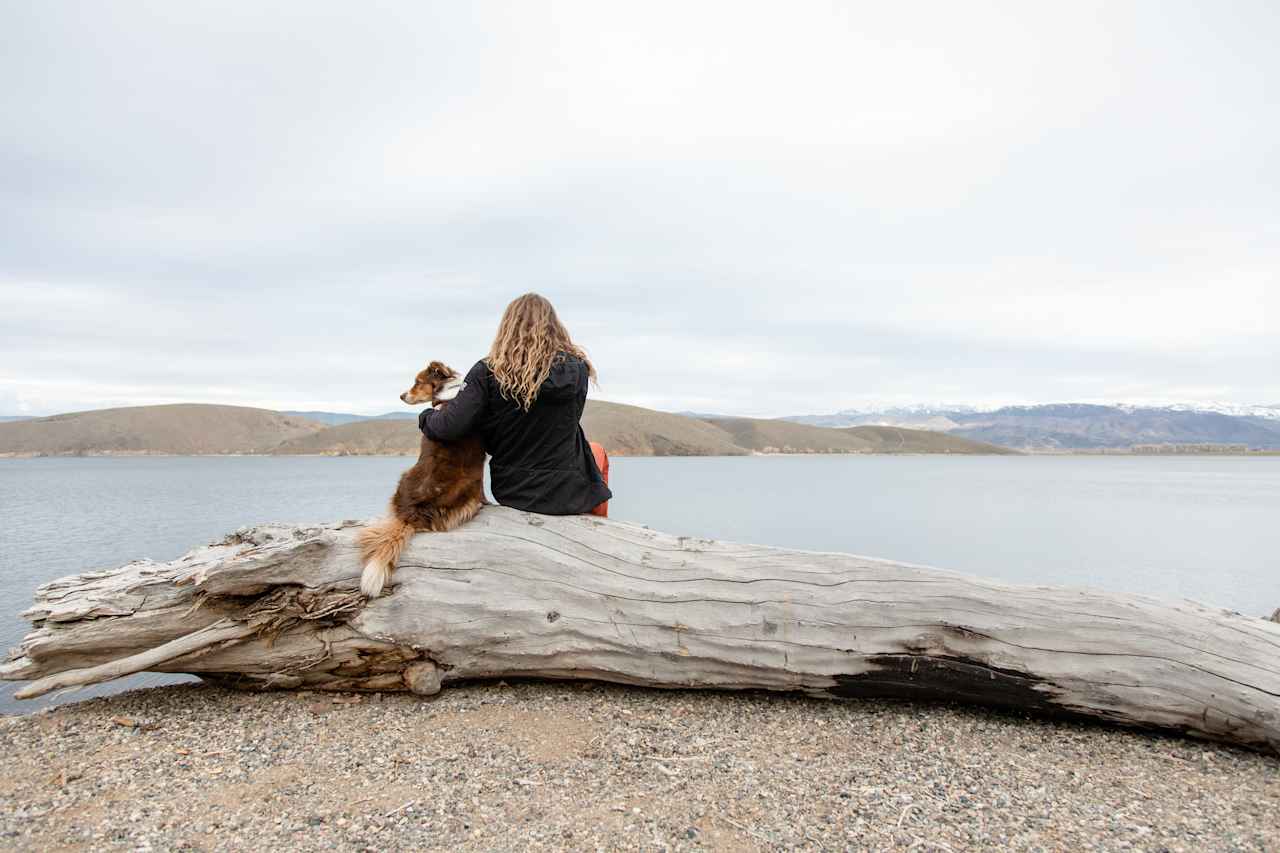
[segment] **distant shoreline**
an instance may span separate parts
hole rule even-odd
[[[28,453],[0,453],[0,459],[126,458],[369,458],[416,458],[417,454],[404,452],[390,453],[361,452],[349,453],[214,453],[190,454],[144,451],[93,451],[89,452],[59,453],[36,452]],[[984,453],[967,453],[904,451],[878,451],[819,452],[802,451],[790,452],[754,452],[734,454],[663,454],[608,451],[610,458],[736,458],[824,456],[838,457],[861,456],[986,456],[1037,455],[1022,452]]]
[[[769,452],[755,451],[744,454],[664,454],[609,451],[610,458],[708,458],[897,456],[933,457],[988,456],[1068,457],[1213,458],[1280,457],[1280,450],[1264,450],[1229,452],[1185,452],[1155,453],[1124,450],[1099,449],[1095,450],[1018,450],[1000,453],[865,450],[838,452],[797,451],[793,452]],[[241,452],[188,454],[157,451],[91,451],[60,453],[39,452],[17,453],[0,453],[0,460],[100,458],[383,458],[414,459],[418,454],[405,452],[387,453],[365,452],[333,453],[251,453]]]
[[[880,425],[825,427],[772,419],[687,416],[602,401],[588,401],[580,423],[586,434],[616,457],[861,455],[1228,456],[1280,456],[1280,446],[1247,433],[1224,435],[1222,440],[1206,441],[1191,433],[1179,441],[1161,441],[1161,433],[1145,432],[1141,436],[1093,435],[1085,437],[1055,433],[1054,440],[1031,441],[1018,432],[1000,434],[1006,443],[993,443],[930,429]],[[207,404],[174,404],[79,412],[39,419],[0,423],[0,458],[191,456],[380,456],[416,458],[423,438],[413,418],[375,418],[330,425],[287,412]],[[1086,440],[1090,446],[1073,446]]]

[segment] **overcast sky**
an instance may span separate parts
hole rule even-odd
[[[394,409],[413,372],[433,357],[464,369],[485,353],[507,300],[529,289],[548,295],[601,372],[594,397],[670,409],[777,416],[880,404],[1090,401],[1280,403],[1280,3],[1259,2],[883,3],[498,3],[0,2],[0,414],[40,414],[117,405],[188,401],[374,413]]]

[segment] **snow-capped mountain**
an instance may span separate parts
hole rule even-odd
[[[877,410],[849,409],[828,415],[813,415],[785,418],[797,422],[828,427],[882,425],[935,430],[996,444],[1029,450],[1122,448],[1151,444],[1189,444],[1242,445],[1252,449],[1280,449],[1280,406],[1262,405],[1169,403],[1162,405],[1069,403],[994,407],[964,406],[895,406]]]
[[[1128,410],[1136,410],[1144,408],[1159,409],[1182,412],[1201,412],[1214,413],[1238,417],[1257,417],[1280,421],[1280,405],[1253,405],[1222,403],[1170,403],[1161,405],[1141,406],[1123,404],[1116,407]]]

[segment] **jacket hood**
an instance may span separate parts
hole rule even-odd
[[[549,375],[543,382],[539,390],[539,397],[549,399],[560,399],[571,398],[576,394],[585,371],[585,363],[580,359],[571,355],[562,355],[553,362]]]

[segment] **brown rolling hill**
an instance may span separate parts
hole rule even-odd
[[[416,455],[421,441],[414,419],[372,419],[330,426],[273,411],[243,407],[185,404],[99,410],[0,424],[0,456],[173,454],[192,455],[253,453],[287,455]],[[940,433],[893,427],[865,426],[835,429],[784,421],[743,418],[695,418],[609,402],[589,401],[582,422],[587,436],[618,456],[722,456],[761,453],[924,453],[1005,454],[1013,450]]]
[[[199,404],[177,404],[108,409],[65,414],[0,424],[0,455],[124,455],[147,454],[204,455],[268,452],[283,442],[323,430],[322,424],[268,410],[247,407]]]
[[[1019,450],[933,431],[869,425],[835,430],[852,434],[869,445],[866,452],[881,453],[942,453],[1012,455],[1019,455]]]
[[[869,444],[848,431],[811,426],[784,421],[747,418],[708,418],[705,422],[720,429],[728,435],[733,443],[754,452],[767,453],[839,453],[862,452],[869,450]]]
[[[616,403],[589,401],[582,420],[583,429],[589,439],[603,444],[610,454],[629,456],[679,456],[746,455],[751,450],[740,445],[722,429],[711,423],[694,418]]]
[[[336,456],[359,455],[414,455],[418,453],[422,436],[418,429],[416,421],[408,419],[378,419],[353,422],[325,428],[318,432],[290,439],[273,449],[272,453],[278,455],[325,455]]]

